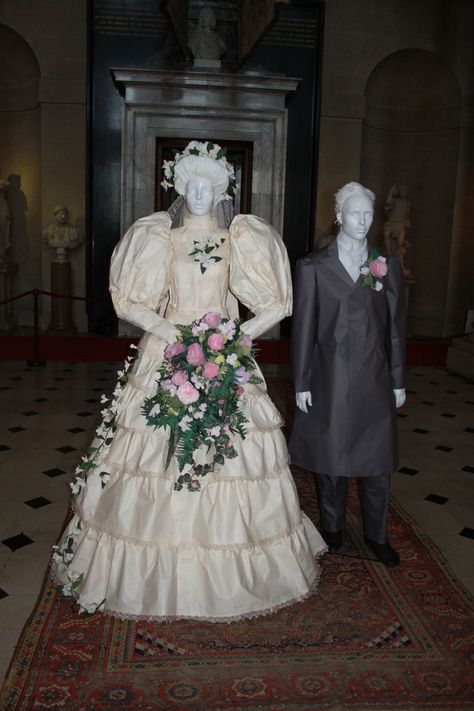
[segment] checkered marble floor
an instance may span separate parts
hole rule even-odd
[[[88,445],[98,421],[100,394],[111,390],[115,382],[118,363],[48,363],[44,368],[29,368],[22,362],[5,362],[0,365],[0,576],[0,679],[5,672],[16,642],[38,596],[52,545],[59,536],[67,513],[69,497],[68,483],[82,452]],[[440,369],[416,367],[409,372],[407,403],[398,413],[401,449],[400,468],[392,478],[392,493],[444,553],[456,575],[474,592],[474,386]],[[280,373],[273,366],[265,369],[268,374]]]

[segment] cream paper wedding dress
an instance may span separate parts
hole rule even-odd
[[[174,324],[188,323],[210,311],[219,311],[223,317],[238,317],[236,297],[256,315],[242,328],[254,339],[291,312],[291,282],[285,246],[273,228],[256,216],[236,216],[228,231],[219,230],[209,218],[186,217],[182,228],[172,229],[168,213],[155,213],[135,223],[116,247],[111,261],[110,290],[119,317],[145,329],[130,377],[118,400],[117,428],[112,442],[105,448],[74,503],[74,515],[58,548],[68,555],[53,557],[53,577],[76,597],[82,610],[100,610],[122,617],[156,619],[185,618],[225,621],[267,613],[307,597],[315,588],[319,577],[318,556],[327,549],[317,530],[300,509],[294,482],[288,467],[288,454],[279,416],[263,385],[247,385],[240,404],[248,421],[246,438],[235,437],[236,458],[230,459],[202,480],[201,492],[172,489],[179,472],[175,460],[165,469],[168,432],[148,427],[141,408],[146,397],[155,393],[155,376],[168,341],[174,341]],[[212,254],[223,259],[209,264],[204,275],[190,254],[196,241],[207,240],[212,233],[226,239]],[[156,311],[162,300],[167,299],[163,318]],[[111,474],[104,488],[99,472]]]

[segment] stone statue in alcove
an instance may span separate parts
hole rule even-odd
[[[203,7],[199,12],[197,25],[190,31],[188,43],[195,59],[195,64],[199,65],[199,60],[206,60],[206,63],[219,61],[226,51],[226,44],[224,40],[216,30],[217,20],[214,10],[210,7]]]
[[[77,226],[68,222],[68,210],[64,205],[60,204],[54,207],[53,211],[56,221],[46,226],[43,231],[43,242],[49,246],[55,249],[58,261],[67,261],[67,250],[72,249],[78,246],[84,241],[84,237]]]
[[[406,185],[400,184],[401,185],[394,184],[390,190],[386,200],[384,208],[387,218],[384,224],[383,229],[385,245],[389,254],[399,256],[403,271],[404,276],[410,276],[410,271],[404,262],[406,253],[410,244],[406,238],[406,232],[411,227],[410,212],[410,203],[407,197],[408,191]]]
[[[10,233],[11,221],[10,211],[6,196],[6,192],[7,184],[5,180],[0,180],[0,261],[6,261],[7,251],[11,245]]]

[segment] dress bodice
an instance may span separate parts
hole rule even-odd
[[[188,323],[210,311],[218,311],[224,318],[228,316],[226,301],[229,288],[229,234],[227,230],[218,229],[211,221],[192,217],[186,219],[183,227],[171,230],[171,254],[169,272],[169,301],[164,316],[173,323]],[[218,243],[208,255],[202,271],[200,263],[195,259],[200,256],[191,254],[196,248],[201,250],[213,239]]]
[[[232,222],[228,231],[219,229],[212,219],[199,217],[185,217],[183,227],[171,229],[171,219],[167,213],[159,212],[140,219],[133,224],[116,247],[112,256],[110,272],[110,292],[118,316],[169,343],[174,341],[177,333],[175,323],[189,323],[210,311],[218,311],[225,317],[238,318],[237,299],[256,315],[243,324],[243,329],[252,339],[266,332],[283,318],[291,314],[292,299],[291,278],[287,253],[281,238],[273,227],[260,218],[252,215],[238,215]],[[225,240],[208,254],[209,258],[203,274],[199,264],[190,253],[197,247],[196,243],[206,242],[214,235]]]

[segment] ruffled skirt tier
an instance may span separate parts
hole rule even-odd
[[[142,413],[143,400],[155,392],[155,375],[163,356],[163,343],[147,334],[140,343],[140,353],[118,403],[117,429],[112,442],[103,451],[95,468],[89,471],[86,485],[75,499],[74,514],[62,540],[73,539],[73,553],[68,563],[53,561],[53,576],[63,585],[81,576],[74,593],[80,606],[86,610],[99,609],[123,617],[157,619],[190,618],[225,621],[271,612],[307,596],[315,589],[319,575],[317,557],[327,549],[317,530],[300,509],[294,482],[289,469],[286,443],[280,429],[281,418],[262,385],[247,385],[242,400],[242,409],[248,421],[246,438],[235,437],[233,444],[238,453],[202,480],[201,492],[175,491],[173,487],[179,473],[175,459],[165,468],[168,437],[166,430],[149,428]],[[100,472],[107,472],[110,476],[104,488]]]

